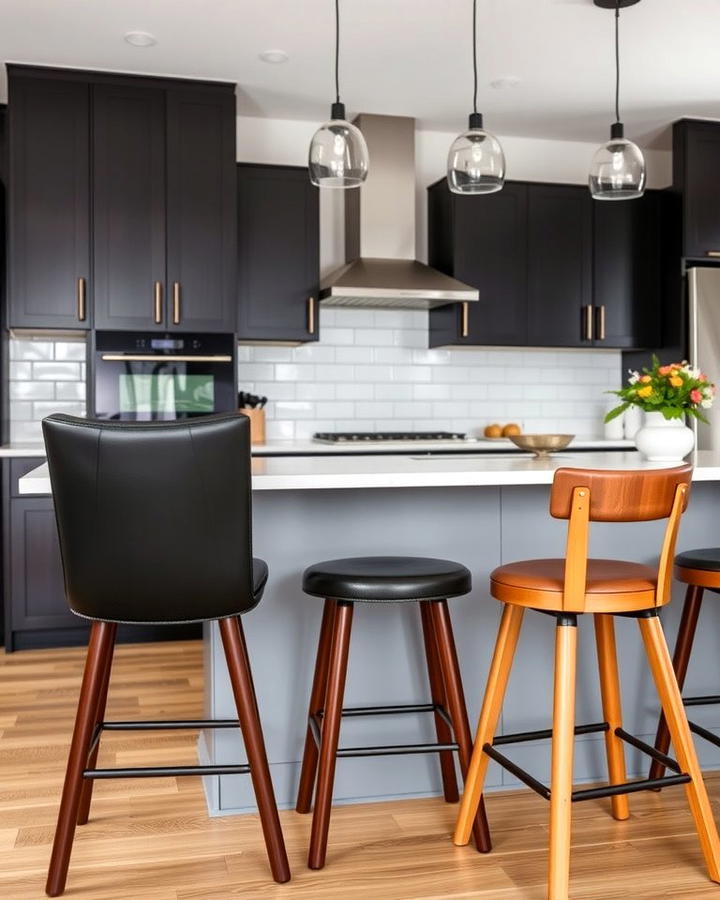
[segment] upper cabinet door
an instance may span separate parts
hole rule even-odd
[[[592,317],[592,200],[586,187],[542,184],[528,184],[528,343],[532,346],[563,347],[589,346],[592,332],[589,322]]]
[[[662,207],[659,192],[648,190],[642,198],[623,202],[593,202],[594,232],[594,271],[593,275],[595,313],[593,338],[596,346],[639,349],[656,346],[660,340]]]
[[[14,76],[11,69],[9,116],[10,157],[9,224],[9,302],[8,323],[10,327],[84,329],[90,325],[89,146],[89,86],[78,82]]]
[[[167,96],[167,277],[169,324],[171,328],[200,331],[234,331],[236,314],[236,173],[235,142],[236,116],[234,93],[177,87],[169,90]]]
[[[673,151],[674,187],[683,193],[683,256],[690,258],[720,258],[720,170],[717,163],[720,158],[720,127],[717,123],[690,121],[682,121],[675,124],[673,134]]]
[[[240,339],[254,340],[310,341],[318,339],[317,303],[319,283],[319,190],[311,185],[306,168],[271,166],[239,165],[238,170],[238,335]]]
[[[101,85],[93,88],[94,137],[93,190],[94,236],[95,324],[98,329],[144,329],[162,328],[166,324],[164,295],[166,283],[165,226],[165,90],[131,85]]]

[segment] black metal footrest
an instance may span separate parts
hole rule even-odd
[[[337,758],[436,753],[444,751],[457,751],[459,745],[453,741],[448,743],[429,743],[338,748],[336,754]],[[353,717],[421,713],[437,713],[452,730],[452,722],[443,705],[429,703],[427,704],[408,704],[381,706],[342,708],[341,717]],[[325,710],[321,710],[308,718],[309,726],[316,745],[320,748],[321,740],[321,723]]]
[[[688,724],[690,728],[694,733],[718,747],[720,747],[720,738],[712,732],[696,723],[689,721]]]
[[[692,780],[689,775],[683,772],[675,760],[621,728],[616,728],[614,734],[622,740],[659,762],[677,774],[655,779],[643,779],[618,785],[610,785],[573,791],[571,797],[573,802],[603,798],[687,783]],[[482,751],[526,785],[548,801],[551,797],[551,789],[496,749],[496,745],[503,745],[552,738],[552,729],[497,736],[492,744],[485,744]],[[610,729],[607,722],[576,726],[574,730],[575,735],[606,732]],[[720,747],[720,739],[698,726],[694,728],[691,723],[691,728],[703,736],[709,734],[712,741]]]
[[[246,764],[228,765],[145,767],[98,769],[85,769],[82,777],[98,779],[111,778],[154,777],[196,775],[249,774],[250,766]],[[103,722],[96,724],[88,754],[88,758],[95,750],[103,731],[118,730],[191,730],[207,728],[238,728],[240,724],[239,720],[224,719],[220,720],[154,720]]]
[[[715,705],[720,704],[720,695],[704,695],[706,696],[686,697],[682,698],[684,706],[689,707],[707,705]],[[692,732],[718,747],[720,747],[720,738],[712,732],[692,721],[688,721],[688,725]]]

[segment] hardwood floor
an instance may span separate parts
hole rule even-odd
[[[543,900],[545,893],[549,805],[528,791],[489,795],[487,803],[495,850],[483,857],[470,847],[456,848],[450,839],[458,806],[434,799],[338,807],[333,810],[327,868],[315,873],[305,868],[311,818],[287,811],[281,814],[294,880],[281,887],[271,881],[256,815],[208,819],[199,778],[98,781],[89,824],[77,830],[66,896],[96,900],[218,900],[236,897],[312,900],[433,900],[460,898]],[[0,896],[9,900],[41,899],[85,650],[0,652]],[[661,794],[645,793],[631,796],[629,821],[611,819],[608,800],[575,805],[573,830],[571,898],[628,898],[720,897],[720,887],[708,882],[683,789],[674,787]],[[176,718],[201,716],[202,669],[200,644],[187,642],[117,647],[107,718]],[[107,734],[101,750],[101,765],[194,762],[195,733]],[[708,778],[714,813],[720,819],[720,774]]]

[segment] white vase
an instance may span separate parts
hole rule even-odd
[[[625,412],[623,418],[624,437],[629,440],[634,440],[643,423],[643,411],[637,405],[631,405]]]
[[[693,430],[686,425],[683,419],[666,419],[661,412],[645,412],[645,423],[635,436],[636,447],[645,458],[650,461],[681,463],[694,447],[695,437]]]

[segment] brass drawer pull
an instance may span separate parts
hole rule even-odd
[[[464,301],[461,305],[461,338],[467,338],[469,334],[469,301]]]
[[[161,324],[163,316],[162,315],[162,297],[163,289],[162,284],[159,280],[154,283],[154,322],[157,324]]]
[[[707,256],[711,258],[720,258],[720,251],[707,251]]]
[[[307,305],[307,329],[310,334],[315,334],[316,330],[315,313],[315,298],[312,296],[308,298]]]
[[[173,325],[179,325],[181,320],[181,286],[179,282],[173,282]]]
[[[583,339],[589,341],[593,340],[593,310],[592,305],[586,305],[584,308],[584,332]]]
[[[597,339],[603,342],[606,338],[606,317],[605,304],[596,307],[597,323]]]
[[[84,322],[86,319],[87,312],[86,305],[86,279],[80,276],[77,280],[76,292],[77,298],[77,317],[79,321]]]

